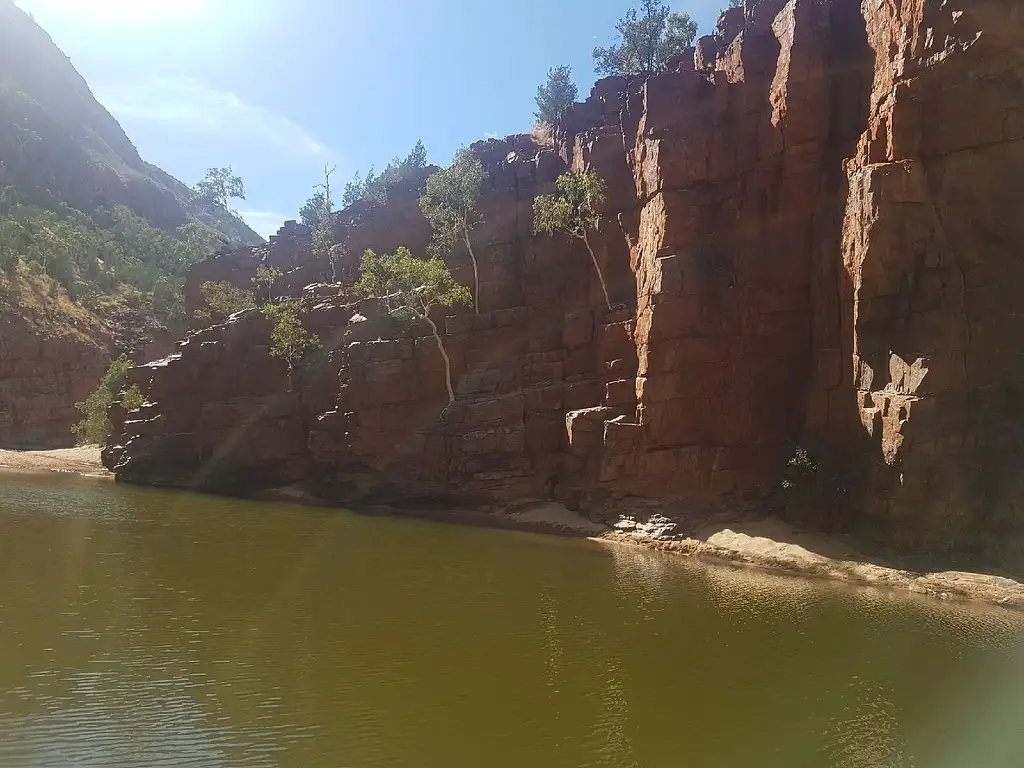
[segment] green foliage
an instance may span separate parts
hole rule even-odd
[[[318,336],[309,333],[302,321],[302,310],[300,302],[293,300],[274,305],[269,305],[263,308],[264,314],[274,322],[270,337],[270,354],[275,357],[284,361],[288,367],[290,384],[292,374],[295,368],[308,353],[321,346]]]
[[[616,26],[620,42],[607,48],[598,47],[594,49],[595,70],[600,74],[634,76],[652,73],[663,70],[669,58],[691,46],[696,36],[697,24],[685,13],[672,13],[669,6],[657,0],[639,0],[639,6],[629,10]]]
[[[361,277],[355,287],[357,292],[364,296],[385,299],[389,310],[406,308],[425,318],[431,307],[441,305],[451,307],[472,304],[472,299],[467,287],[456,282],[444,261],[438,258],[417,259],[407,247],[399,247],[394,254],[377,254],[371,250],[365,251],[361,264]]]
[[[577,100],[578,90],[571,77],[571,66],[564,65],[549,69],[546,83],[538,87],[536,97],[537,110],[535,116],[539,122],[550,125],[557,123],[568,108]]]
[[[197,318],[202,321],[223,321],[236,312],[255,308],[255,302],[252,294],[228,282],[216,282],[208,281],[201,284],[200,289],[201,295],[209,310],[208,314],[199,314]]]
[[[324,182],[318,185],[316,193],[310,202],[318,196],[319,207],[315,215],[315,220],[312,226],[311,241],[312,250],[315,256],[330,264],[333,281],[337,282],[336,267],[335,261],[341,246],[336,242],[334,231],[333,203],[330,178],[335,169],[324,166]]]
[[[19,195],[0,192],[0,266],[13,275],[19,262],[25,262],[32,274],[48,276],[52,281],[50,292],[54,295],[61,290],[87,307],[96,309],[113,294],[122,294],[132,287],[141,293],[143,306],[147,305],[158,316],[169,320],[180,310],[182,285],[188,268],[211,252],[218,235],[208,227],[193,220],[172,233],[157,229],[124,206],[116,206],[110,210],[99,208],[91,216],[59,202],[48,208],[25,204]]]
[[[381,174],[375,176],[372,166],[364,179],[358,171],[351,181],[346,183],[342,198],[342,206],[346,208],[362,200],[369,200],[386,204],[388,189],[415,175],[419,171],[426,167],[426,148],[420,139],[404,159],[397,156],[392,159]]]
[[[437,237],[445,239],[453,234],[457,237],[480,221],[476,209],[487,175],[482,163],[468,148],[459,148],[451,165],[432,174],[427,181],[425,193],[420,199],[421,210],[434,229]]]
[[[472,304],[472,297],[467,287],[455,281],[444,261],[437,257],[424,260],[409,257],[398,262],[408,290],[403,294],[408,297],[404,304],[418,304],[422,315],[426,317],[430,308],[434,306],[445,306],[449,307],[468,306]]]
[[[598,226],[599,216],[596,209],[604,202],[606,194],[606,184],[593,170],[581,173],[568,173],[558,177],[557,184],[562,194],[557,196],[538,196],[534,201],[534,232],[553,233],[559,230],[581,239]]]
[[[229,166],[220,168],[209,168],[203,180],[197,183],[195,189],[196,197],[199,202],[216,206],[224,210],[233,212],[229,207],[229,199],[245,199],[245,190],[243,180],[238,176],[234,174],[232,168]]]
[[[280,269],[262,266],[257,269],[256,274],[253,280],[254,289],[258,292],[262,287],[266,292],[266,299],[268,303],[272,301],[272,287],[275,282],[281,278],[283,273]]]
[[[152,309],[157,316],[172,320],[180,320],[184,315],[184,303],[182,293],[182,285],[180,280],[175,280],[166,276],[161,276],[154,285],[151,300]]]
[[[401,287],[399,263],[412,256],[408,248],[401,247],[393,254],[378,254],[370,248],[365,251],[361,263],[361,275],[354,287],[358,294],[368,297],[380,298],[384,301],[389,311],[395,308],[394,301]]]
[[[315,227],[320,220],[321,213],[325,206],[326,198],[325,192],[317,189],[300,209],[299,213],[301,222],[307,226],[311,227]]]
[[[426,321],[430,326],[445,364],[446,382],[450,403],[455,399],[451,374],[451,363],[436,325],[430,316],[430,309],[435,306],[453,307],[472,304],[472,297],[468,289],[455,281],[444,261],[438,257],[426,260],[416,259],[407,248],[401,247],[393,254],[378,254],[368,249],[364,254],[361,266],[361,278],[356,285],[356,290],[364,296],[383,298],[389,311],[405,310]]]
[[[562,194],[555,196],[538,196],[534,201],[534,233],[548,233],[563,232],[583,241],[589,252],[603,291],[607,306],[611,309],[611,301],[601,268],[589,240],[589,233],[596,229],[599,223],[598,209],[606,198],[606,184],[593,170],[579,173],[569,173],[561,175],[556,182]]]
[[[131,360],[123,356],[112,362],[96,390],[84,401],[76,404],[76,408],[83,414],[83,419],[71,429],[80,445],[105,444],[110,435],[112,427],[107,417],[108,407],[118,400],[126,411],[136,410],[145,402],[145,398],[137,386],[126,387],[129,374],[134,366]]]
[[[456,153],[452,165],[433,174],[427,181],[425,193],[420,199],[420,208],[434,230],[434,235],[430,247],[430,254],[437,258],[450,253],[460,239],[466,244],[474,269],[474,298],[479,296],[479,282],[478,267],[471,239],[471,231],[481,220],[477,210],[477,205],[487,174],[482,162],[467,148],[460,148]]]
[[[26,248],[28,240],[25,228],[21,223],[13,219],[0,219],[0,270],[9,273],[13,273],[20,261],[20,255]]]

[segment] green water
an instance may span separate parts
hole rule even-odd
[[[685,559],[556,538],[126,488],[82,479],[0,475],[0,768],[202,766],[517,768],[718,766],[983,768],[1024,766],[1024,618],[1010,612],[696,564]]]

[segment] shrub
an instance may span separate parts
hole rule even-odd
[[[198,320],[222,321],[234,313],[248,309],[255,308],[255,302],[251,293],[228,282],[216,282],[208,281],[201,284],[200,289],[201,295],[209,310],[208,312],[198,311],[193,314]]]
[[[273,306],[269,305],[263,308],[264,314],[274,322],[270,337],[270,355],[286,362],[289,376],[289,390],[293,389],[293,377],[294,369],[310,351],[320,347],[319,337],[309,333],[302,322],[300,302],[292,300]]]
[[[107,414],[109,406],[118,400],[126,411],[136,410],[145,402],[145,398],[137,386],[126,387],[129,373],[134,366],[131,360],[123,356],[112,362],[96,390],[84,401],[76,404],[76,408],[83,414],[83,419],[71,428],[79,445],[105,444],[109,437],[112,429]]]

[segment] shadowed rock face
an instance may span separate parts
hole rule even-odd
[[[72,443],[71,427],[83,417],[74,404],[86,399],[106,370],[110,357],[111,340],[99,334],[91,336],[73,329],[41,330],[30,315],[10,311],[0,316],[0,445],[12,449],[47,449],[65,447]]]
[[[1024,11],[1012,0],[981,0],[959,10],[937,0],[862,5],[854,0],[749,1],[723,16],[718,35],[700,40],[693,57],[641,82],[609,77],[569,111],[548,148],[523,135],[474,145],[490,176],[473,242],[481,265],[480,311],[437,318],[453,365],[457,402],[448,406],[441,356],[425,327],[398,324],[374,301],[358,301],[348,293],[363,248],[424,247],[430,234],[415,204],[420,182],[382,205],[339,213],[335,231],[348,248],[333,270],[343,285],[306,288],[309,324],[325,345],[303,365],[289,394],[285,372],[267,353],[268,326],[257,312],[188,336],[174,356],[137,372],[151,403],[129,416],[106,457],[122,479],[240,490],[299,480],[325,500],[451,498],[467,502],[549,496],[599,512],[624,498],[675,499],[699,509],[749,499],[776,489],[795,445],[803,445],[818,464],[802,485],[772,496],[786,514],[817,526],[858,529],[907,550],[974,552],[1009,562],[1021,554],[1020,472],[1022,364],[1016,350],[1024,220],[1015,214],[1024,184]],[[586,249],[576,241],[532,235],[532,200],[568,168],[596,170],[610,186],[594,248],[616,307],[607,310]],[[331,273],[309,253],[308,232],[290,223],[264,251],[224,254],[196,267],[190,286],[211,278],[247,282],[260,262],[283,267],[280,293],[292,296]],[[462,247],[447,258],[458,280],[472,285],[469,256]]]

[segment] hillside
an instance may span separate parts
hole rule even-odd
[[[13,186],[31,202],[46,205],[59,200],[83,212],[122,204],[160,229],[172,230],[197,219],[234,243],[257,244],[263,240],[241,220],[222,209],[193,203],[190,188],[160,169],[144,161],[117,121],[95,98],[85,80],[42,28],[9,0],[0,0],[0,187]]]
[[[0,0],[0,447],[45,448],[71,444],[70,426],[79,418],[74,406],[95,387],[112,356],[127,353],[140,362],[166,350],[182,331],[183,283],[189,267],[223,245],[257,245],[264,241],[239,218],[218,204],[199,200],[188,186],[143,159],[120,125],[94,97],[88,85],[47,33],[9,0]]]

